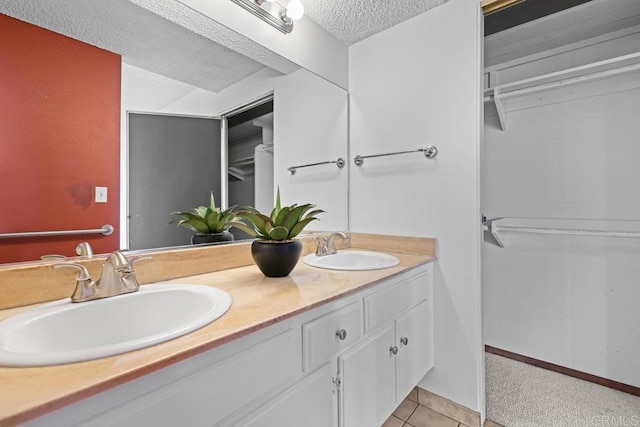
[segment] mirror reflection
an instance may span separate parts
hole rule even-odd
[[[244,206],[252,206],[267,212],[273,205],[273,100],[269,97],[243,109],[218,117],[208,117],[128,112],[128,204],[127,227],[128,237],[124,239],[129,249],[143,249],[174,246],[186,243],[225,243],[250,237],[233,226],[236,211]],[[226,168],[222,163],[221,151],[226,152]],[[172,227],[167,220],[167,213],[172,213]],[[154,188],[161,189],[161,193],[149,190]]]
[[[95,234],[0,238],[0,263],[36,260],[49,253],[75,257],[77,244],[87,241],[97,255],[124,248],[135,250],[190,244],[193,231],[168,223],[176,217],[170,214],[208,204],[212,191],[218,206],[247,205],[266,211],[272,208],[275,186],[280,185],[285,203],[307,202],[319,204],[328,212],[317,229],[346,226],[346,172],[317,171],[292,179],[285,166],[321,160],[315,156],[347,157],[346,116],[347,92],[274,54],[265,60],[271,68],[126,1],[75,2],[59,0],[50,3],[9,1],[0,6],[3,31],[0,91],[7,102],[0,107],[1,199],[20,210],[0,214],[0,234],[47,231],[92,230]],[[300,145],[312,140],[327,140],[326,146],[300,151]],[[310,123],[321,123],[323,131],[309,137]],[[333,193],[315,192],[317,183],[333,187]],[[107,235],[100,233],[106,224],[115,230]],[[298,110],[314,112],[308,117],[299,118]],[[234,231],[236,240],[248,237]]]

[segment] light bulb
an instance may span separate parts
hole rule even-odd
[[[286,11],[286,17],[291,18],[289,19],[295,20],[299,19],[303,16],[304,12],[304,7],[300,1],[301,0],[291,0],[288,5]]]

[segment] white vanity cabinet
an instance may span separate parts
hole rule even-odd
[[[387,280],[371,289],[349,299],[342,306],[319,315],[312,311],[302,322],[303,367],[305,371],[313,369],[323,362],[330,361],[305,378],[279,399],[234,425],[247,426],[300,426],[379,427],[433,366],[433,319],[432,315],[433,299],[432,265],[428,264]],[[327,390],[330,373],[332,386],[330,394]],[[336,403],[339,414],[336,418]]]
[[[32,421],[29,425],[55,426],[96,425],[134,426],[153,425],[284,427],[290,426],[345,427],[379,427],[432,366],[432,265],[427,263],[385,280],[358,292],[338,299],[218,347]],[[134,352],[121,357],[134,357]]]
[[[287,388],[299,377],[301,353],[298,335],[287,321],[272,327],[165,368],[32,421],[26,425],[53,427],[58,426],[180,426],[208,426],[217,425],[237,413],[241,413]]]
[[[340,384],[340,427],[380,426],[433,365],[432,344],[432,301],[431,270],[421,270],[375,293],[364,297],[365,315],[369,329],[373,330],[363,341],[338,357],[338,377]]]

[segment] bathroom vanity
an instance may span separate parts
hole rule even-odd
[[[111,357],[76,364],[29,368],[1,368],[0,426],[26,422],[30,425],[162,425],[281,426],[285,425],[342,426],[381,425],[402,400],[433,366],[433,287],[432,282],[433,240],[393,238],[382,240],[370,236],[353,234],[353,247],[391,252],[401,260],[399,265],[388,269],[364,271],[337,271],[314,268],[300,262],[289,277],[275,279],[264,277],[253,265],[168,280],[176,284],[200,284],[214,286],[227,291],[233,298],[232,308],[220,319],[188,335],[151,347]],[[0,319],[25,309],[0,310]]]

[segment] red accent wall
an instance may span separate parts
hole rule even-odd
[[[0,239],[0,263],[39,259],[41,255],[55,253],[74,257],[77,242],[89,241],[97,254],[112,251],[119,247],[119,185],[121,56],[0,14],[0,233],[97,228],[109,223],[117,229],[111,236],[83,235],[65,237]],[[96,204],[94,200],[95,186],[108,187],[108,203]]]

